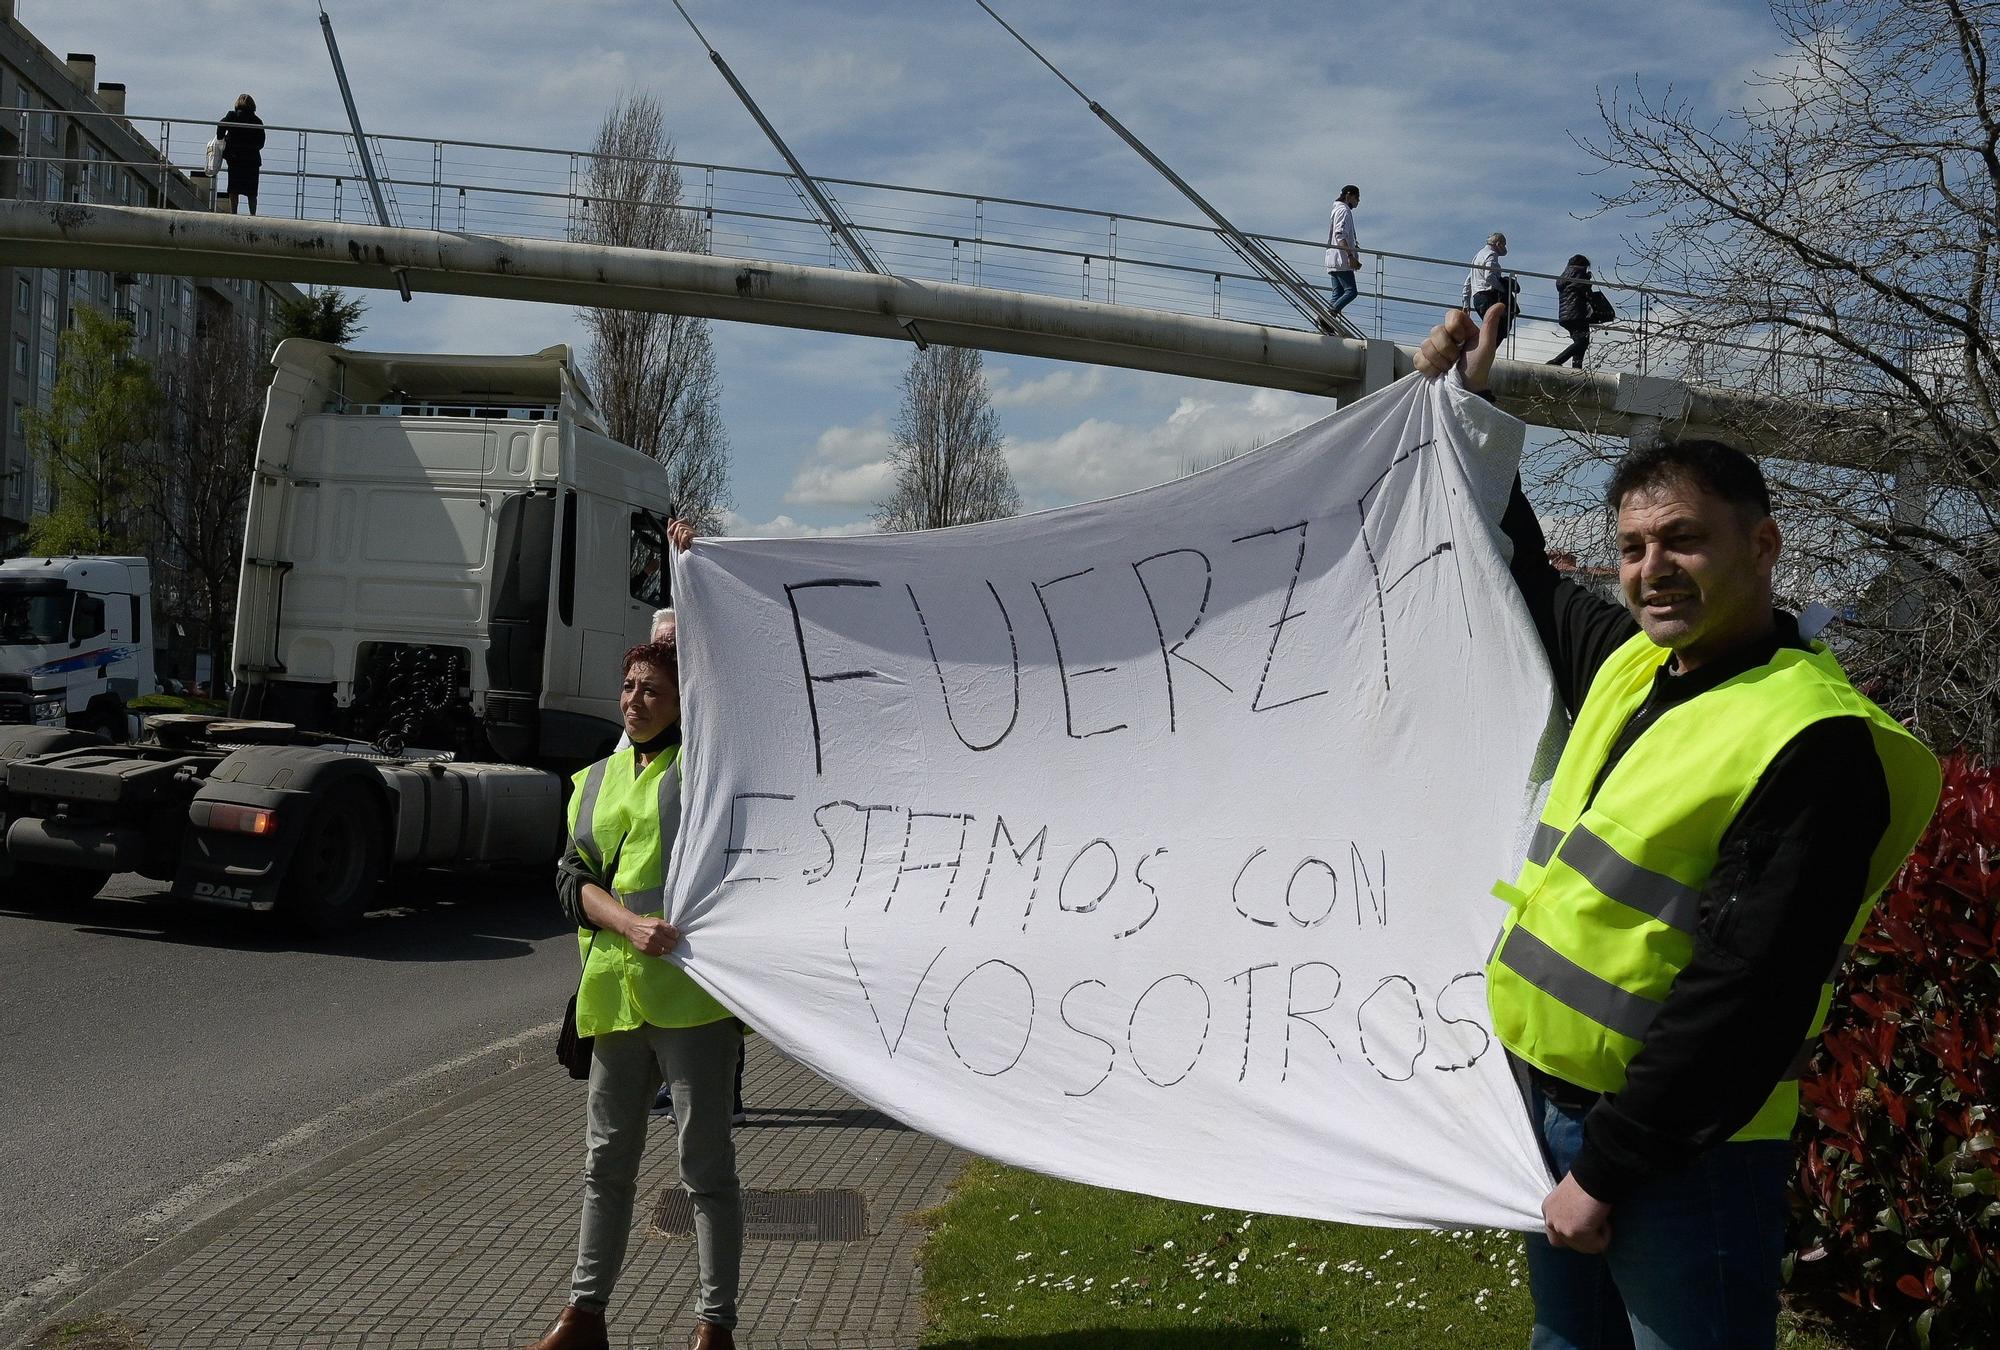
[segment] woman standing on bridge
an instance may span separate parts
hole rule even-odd
[[[255,101],[249,93],[238,95],[233,107],[217,125],[217,136],[223,143],[222,158],[228,172],[226,197],[230,214],[236,214],[238,196],[248,197],[249,214],[255,215],[261,166],[261,150],[266,139],[263,125],[255,110]]]
[[[631,744],[577,775],[571,801],[571,839],[558,870],[558,896],[567,916],[577,923],[584,966],[574,1011],[578,1035],[595,1038],[588,1088],[584,1205],[569,1300],[556,1326],[529,1350],[601,1350],[608,1345],[605,1312],[625,1256],[650,1108],[663,1079],[672,1093],[678,1125],[680,1177],[693,1202],[700,1288],[699,1320],[687,1344],[694,1350],[733,1350],[743,1230],[741,1195],[730,1132],[731,1095],[741,1036],[732,1014],[663,957],[680,944],[680,932],[663,917],[666,871],[680,817],[680,708],[676,643],[668,639],[635,647],[626,653],[620,707]]]

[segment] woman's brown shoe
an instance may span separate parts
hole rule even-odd
[[[530,1345],[526,1350],[608,1350],[609,1344],[604,1313],[572,1305],[563,1310],[556,1325],[545,1336]]]
[[[700,1321],[688,1340],[689,1350],[736,1350],[732,1330],[716,1323]]]

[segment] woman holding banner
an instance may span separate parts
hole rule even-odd
[[[680,712],[677,646],[670,639],[634,647],[625,654],[620,708],[631,744],[577,775],[571,801],[571,839],[558,871],[558,895],[567,916],[577,923],[584,966],[575,1006],[576,1034],[594,1039],[588,1091],[584,1203],[569,1302],[555,1327],[529,1350],[601,1350],[608,1345],[605,1312],[625,1254],[650,1108],[664,1080],[677,1108],[680,1178],[693,1200],[700,1286],[699,1320],[687,1344],[694,1350],[732,1350],[743,1233],[742,1205],[730,1130],[732,1087],[741,1037],[733,1015],[664,956],[680,944],[680,932],[663,917],[666,870],[680,818]]]

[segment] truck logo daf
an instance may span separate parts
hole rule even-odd
[[[250,901],[255,893],[251,887],[237,887],[205,882],[195,882],[194,887],[194,895],[199,898],[209,898],[233,901]]]

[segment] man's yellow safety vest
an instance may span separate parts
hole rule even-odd
[[[1513,905],[1486,973],[1496,1035],[1514,1055],[1555,1077],[1597,1092],[1617,1092],[1655,1014],[1693,954],[1701,891],[1716,864],[1722,838],[1775,756],[1806,727],[1827,717],[1858,716],[1866,719],[1889,786],[1890,821],[1870,860],[1866,885],[1840,953],[1843,960],[1880,895],[1917,842],[1940,798],[1941,772],[1932,753],[1853,686],[1827,647],[1781,648],[1771,660],[1667,711],[1634,741],[1593,798],[1589,797],[1619,733],[1653,688],[1656,671],[1672,654],[1640,633],[1615,651],[1596,674],[1570,735],[1518,880],[1494,888]],[[1786,1139],[1798,1113],[1797,1075],[1826,1021],[1838,960],[1823,987],[1800,1054],[1737,1140]]]
[[[613,868],[607,887],[635,914],[662,914],[665,905],[665,874],[680,818],[679,747],[669,747],[636,774],[635,752],[627,747],[574,776],[569,808],[570,834],[575,845],[600,878]],[[702,1025],[730,1017],[731,1013],[670,961],[640,953],[619,933],[579,928],[578,945],[584,968],[576,1002],[577,1033],[587,1037],[644,1026],[679,1027]]]

